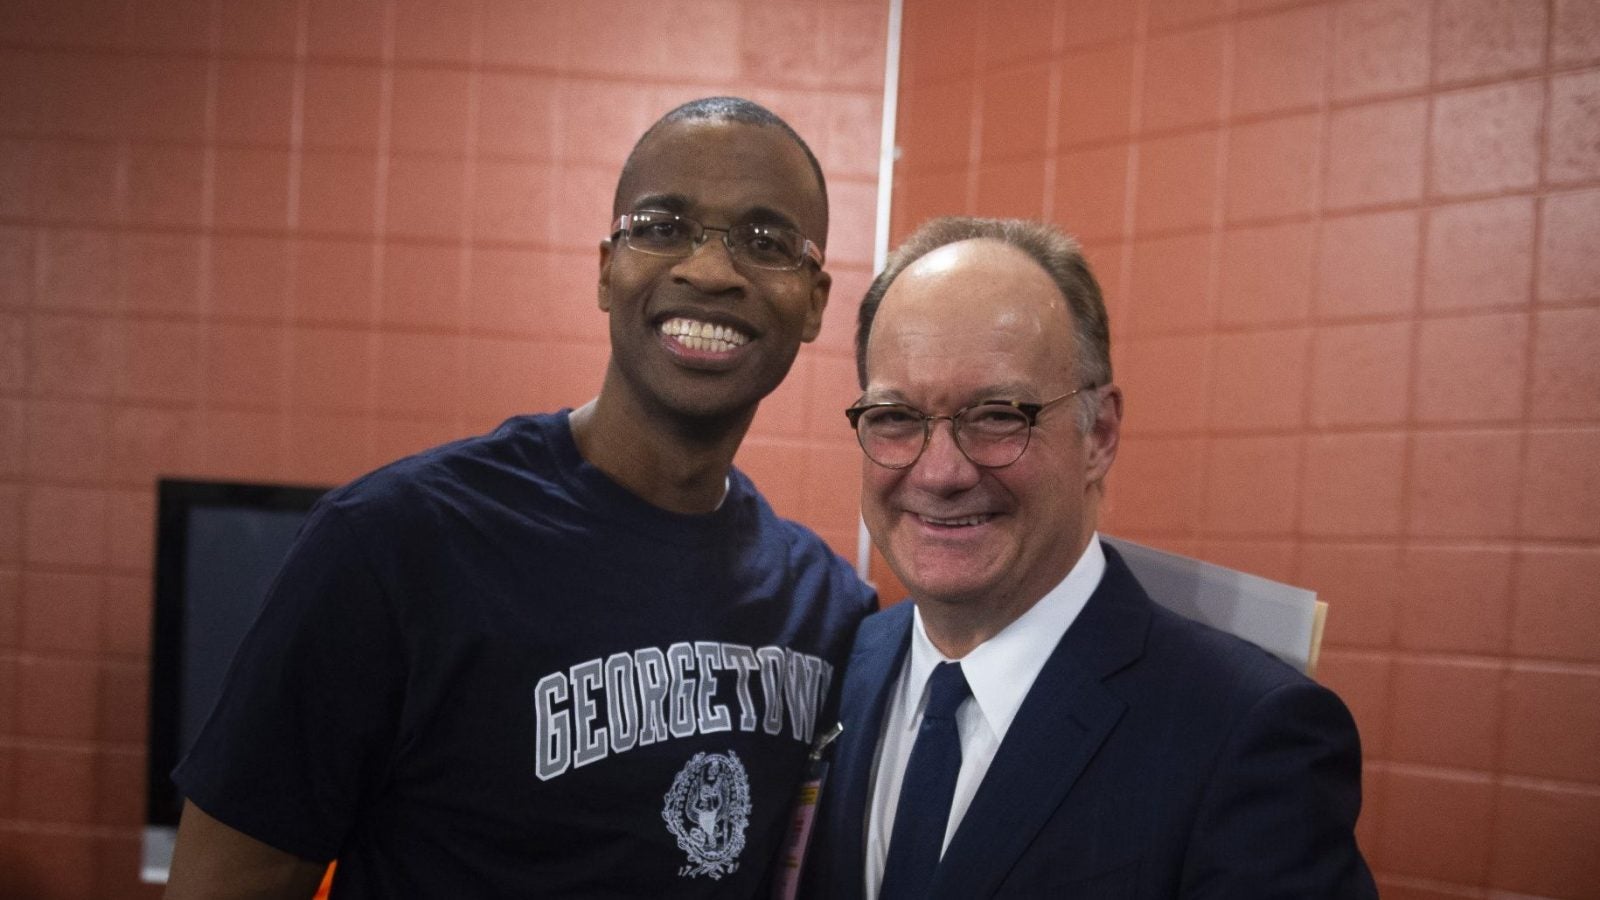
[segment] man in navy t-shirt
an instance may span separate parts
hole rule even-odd
[[[449,444],[387,466],[329,494],[311,515],[235,662],[216,710],[174,776],[187,797],[167,897],[310,897],[328,861],[338,859],[333,897],[753,896],[770,880],[808,748],[835,717],[834,696],[853,630],[874,602],[848,566],[806,528],[778,518],[732,461],[761,400],[783,380],[801,344],[817,337],[831,279],[822,267],[828,216],[824,180],[813,154],[787,124],[750,101],[713,97],[674,109],[642,136],[621,172],[609,238],[600,243],[599,306],[609,315],[612,355],[599,396],[576,410],[513,418],[488,435]]]

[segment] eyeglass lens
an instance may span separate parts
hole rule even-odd
[[[956,444],[973,463],[986,467],[1002,467],[1014,463],[1026,449],[1031,431],[1029,417],[1013,407],[995,404],[978,406],[960,412],[951,420]],[[902,468],[912,465],[920,456],[931,435],[932,422],[945,416],[928,416],[904,406],[884,406],[865,409],[857,421],[858,438],[864,452],[877,464],[891,468]]]
[[[799,267],[806,258],[806,238],[794,229],[770,224],[747,223],[724,229],[708,227],[691,218],[663,212],[644,211],[624,216],[622,234],[631,248],[648,254],[677,257],[690,256],[706,240],[708,231],[721,231],[726,246],[735,259],[760,268],[791,269]]]

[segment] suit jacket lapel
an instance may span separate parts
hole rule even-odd
[[[1103,686],[1103,679],[1140,657],[1150,618],[1148,607],[1128,595],[1144,593],[1116,553],[1107,547],[1107,571],[1088,603],[1054,650],[1029,691],[944,856],[936,876],[934,896],[956,898],[991,895],[1065,797],[1124,712],[1126,704]]]
[[[871,777],[887,699],[909,643],[913,604],[905,601],[862,623],[842,686],[841,709],[849,712],[835,746],[833,769],[827,790],[828,806],[823,823],[828,829],[830,897],[848,898],[861,896],[864,867],[866,803],[871,794]]]

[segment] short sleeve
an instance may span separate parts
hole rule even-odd
[[[360,537],[343,509],[325,501],[310,518],[273,583],[258,618],[242,642],[226,678],[219,701],[173,778],[185,795],[208,814],[239,831],[302,858],[321,861],[336,857],[358,814],[382,787],[393,754],[404,685],[403,647],[393,613],[367,549],[376,536]]]

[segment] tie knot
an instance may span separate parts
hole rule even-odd
[[[956,662],[946,662],[937,665],[930,678],[930,695],[924,714],[924,718],[948,719],[953,717],[957,709],[970,694],[970,688],[965,678],[960,664]]]

